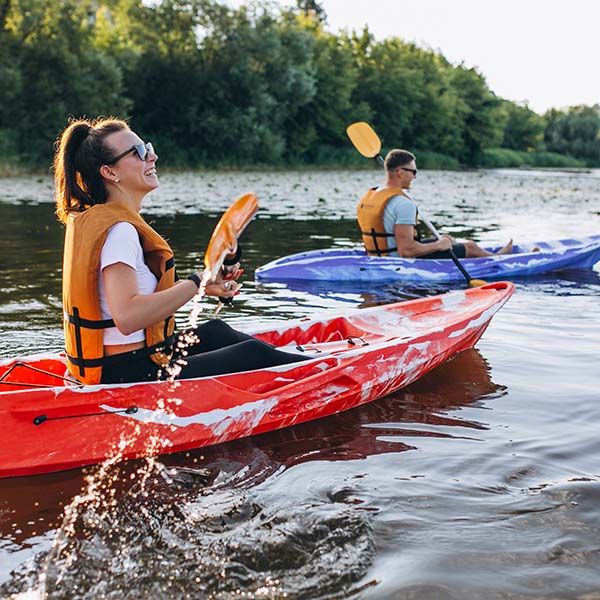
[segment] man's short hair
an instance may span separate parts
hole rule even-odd
[[[401,167],[407,164],[416,159],[415,155],[408,151],[400,149],[394,149],[389,151],[385,158],[384,165],[387,172],[392,171],[397,168]]]

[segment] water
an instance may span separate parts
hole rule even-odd
[[[600,598],[600,406],[598,364],[600,349],[600,267],[594,271],[568,272],[516,281],[518,291],[494,319],[476,348],[455,358],[407,388],[364,407],[337,416],[229,444],[156,459],[41,476],[0,480],[0,596],[23,598],[122,598],[467,599]],[[168,174],[162,177],[162,188],[147,199],[145,215],[174,245],[179,273],[186,274],[199,266],[211,230],[222,211],[238,194],[256,192],[262,211],[243,236],[245,283],[233,306],[220,314],[234,326],[248,326],[258,321],[313,315],[321,311],[393,301],[444,290],[420,286],[312,286],[258,285],[251,280],[254,268],[279,256],[303,250],[354,244],[358,240],[354,214],[358,192],[378,182],[377,171]],[[465,173],[420,172],[413,191],[422,211],[447,232],[491,243],[588,235],[600,232],[600,173],[494,171]],[[52,216],[50,179],[15,178],[0,181],[0,358],[61,348],[60,267],[62,229]],[[216,304],[203,300],[204,315],[210,315]],[[184,322],[190,306],[177,315]]]

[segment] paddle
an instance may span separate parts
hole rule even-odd
[[[223,214],[214,229],[204,256],[205,273],[209,273],[209,279],[216,279],[223,265],[225,258],[229,255],[235,254],[238,248],[238,239],[246,227],[258,210],[258,202],[255,194],[245,194],[237,199]],[[233,299],[229,297],[219,298],[220,303],[216,310],[215,315],[220,309],[223,303],[230,303]]]
[[[379,166],[384,166],[384,160],[380,153],[381,149],[381,140],[369,124],[365,122],[357,122],[348,126],[346,130],[347,134],[354,146],[360,154],[368,158],[374,158]],[[469,285],[474,287],[486,284],[485,280],[475,279],[472,278],[461,263],[451,247],[449,253],[452,260],[465,278]],[[436,238],[440,240],[440,236],[433,224],[424,217],[419,215],[422,221]]]

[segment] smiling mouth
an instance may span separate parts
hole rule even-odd
[[[143,173],[145,174],[143,175],[147,176],[156,175],[156,170],[153,166],[153,168],[149,169]]]

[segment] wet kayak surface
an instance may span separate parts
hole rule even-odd
[[[571,598],[594,597],[600,590],[598,539],[600,516],[600,414],[598,366],[600,351],[600,269],[515,279],[516,293],[495,317],[474,350],[464,352],[401,391],[346,413],[247,439],[160,458],[0,481],[0,597],[29,592],[51,598],[153,597],[182,598],[266,598]],[[186,275],[199,264],[210,233],[222,210],[241,193],[256,192],[262,210],[243,236],[244,266],[249,275],[261,264],[293,252],[355,244],[359,234],[353,219],[356,201],[365,188],[378,183],[379,172],[310,172],[168,174],[161,178],[162,188],[147,199],[146,217],[173,243],[179,272]],[[578,237],[600,233],[600,178],[597,173],[491,171],[467,173],[420,172],[413,194],[423,211],[444,231],[493,245],[508,240]],[[47,179],[0,179],[1,264],[0,277],[0,358],[61,349],[60,268],[62,229],[53,216],[51,181]],[[396,301],[460,288],[461,282],[444,286],[381,284],[258,284],[248,277],[233,307],[220,313],[234,327]],[[210,316],[215,304],[202,301],[203,315]],[[244,181],[244,189],[232,189],[233,182]],[[177,316],[184,322],[189,306]]]

